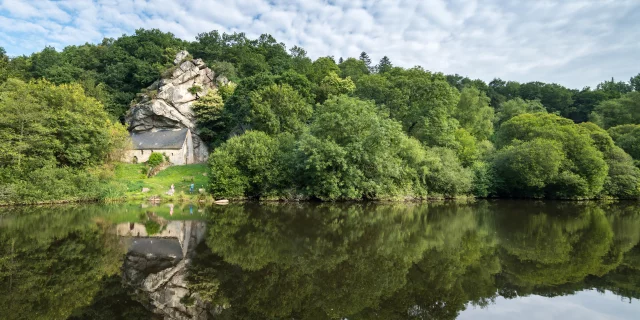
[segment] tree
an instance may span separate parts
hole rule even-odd
[[[389,71],[393,66],[390,60],[387,56],[384,56],[375,68],[378,74],[379,73],[384,73]]]
[[[350,77],[354,81],[358,81],[359,78],[370,73],[369,70],[363,61],[353,58],[349,58],[339,64],[339,67],[341,71],[341,77],[344,78]]]
[[[508,120],[518,115],[526,113],[546,113],[546,109],[544,107],[539,101],[535,100],[532,101],[528,100],[524,100],[520,98],[516,98],[501,103],[497,109],[496,107],[496,113],[495,117],[497,126]]]
[[[78,84],[56,86],[44,81],[26,83],[11,78],[0,87],[0,135],[2,139],[0,143],[0,182],[14,191],[11,201],[36,201],[57,200],[76,197],[81,198],[95,199],[99,197],[98,178],[87,171],[110,160],[114,160],[114,153],[125,148],[127,133],[122,125],[114,123],[99,102],[86,96]]]
[[[342,79],[334,72],[332,72],[324,78],[320,83],[316,90],[316,102],[321,103],[333,95],[350,94],[354,92],[356,86],[353,82],[350,77],[344,78],[346,79]]]
[[[573,95],[573,103],[572,112],[568,117],[578,123],[585,122],[589,120],[589,116],[599,103],[607,99],[607,96],[605,92],[601,90],[592,90],[588,87],[586,87],[579,91],[575,91]]]
[[[627,124],[636,124],[640,123],[640,92],[630,92],[616,99],[608,100],[601,102],[594,110],[591,114],[590,119],[593,122],[606,129],[620,125]]]
[[[448,84],[442,74],[432,74],[420,68],[404,69],[396,68],[383,74],[375,74],[362,77],[358,82],[356,95],[363,99],[373,99],[380,108],[388,111],[391,117],[401,122],[406,133],[411,136],[430,146],[452,146],[455,142],[454,135],[459,123],[452,116],[459,99],[459,92]]]
[[[608,172],[602,192],[604,196],[625,199],[635,199],[640,197],[640,169],[635,167],[632,157],[626,153],[623,149],[615,145],[613,140],[609,133],[596,125],[592,123],[581,123],[581,128],[588,132],[593,140],[597,148],[601,151],[608,166]],[[613,128],[608,131],[618,133],[619,131]],[[627,131],[623,127],[622,132]]]
[[[340,73],[340,69],[333,59],[330,57],[321,57],[316,60],[312,63],[311,68],[307,76],[311,82],[319,85],[322,80],[327,76],[331,74],[332,72],[337,74]]]
[[[312,64],[312,60],[307,57],[307,53],[302,47],[295,46],[290,49],[290,54],[292,58],[292,66],[295,71],[301,74],[309,74]]]
[[[612,99],[619,98],[623,95],[632,91],[632,84],[626,83],[622,81],[617,81],[612,77],[610,81],[605,81],[597,85],[597,90],[603,91],[607,95],[608,99]]]
[[[311,117],[313,110],[311,106],[290,86],[286,84],[282,85],[275,85],[275,84],[251,93],[251,102],[252,106],[250,123],[255,130],[260,130],[272,135],[284,132],[299,134],[303,132],[307,121]]]
[[[0,46],[0,84],[7,80],[8,76],[8,71],[9,59],[4,48]]]
[[[224,111],[224,105],[222,97],[215,90],[211,90],[206,94],[193,103],[192,109],[196,117],[199,136],[205,141],[209,143],[219,144],[223,142],[227,135],[229,121]]]
[[[523,114],[515,117],[502,124],[496,135],[496,143],[499,155],[493,160],[496,170],[496,177],[500,182],[498,186],[502,185],[499,192],[504,195],[523,197],[582,198],[591,198],[600,194],[607,176],[608,168],[603,155],[592,138],[591,134],[569,120],[552,114],[536,113],[538,114]]]
[[[639,74],[633,77],[631,77],[629,82],[631,87],[633,91],[640,91],[640,72]]]
[[[561,165],[565,158],[562,148],[560,143],[551,140],[537,139],[509,146],[500,150],[495,157],[494,161],[494,165],[499,182],[497,184],[498,192],[507,195],[518,197],[528,197],[541,198],[545,196],[545,188],[550,184],[558,177]]]
[[[359,60],[363,62],[367,68],[368,69],[371,71],[371,60],[369,56],[366,52],[362,51],[359,57]]]
[[[487,140],[493,133],[494,109],[489,106],[490,100],[483,92],[474,87],[465,87],[461,92],[460,99],[454,111],[453,115],[458,121],[461,127],[465,129],[478,140]]]
[[[616,145],[620,147],[637,161],[640,161],[640,124],[629,124],[627,125],[621,125],[610,128],[608,132]]]
[[[279,156],[279,140],[259,131],[249,131],[244,134],[230,139],[214,150],[209,159],[210,173],[209,191],[216,198],[242,198],[246,197],[253,198],[267,198],[272,195],[276,195],[279,190],[279,181],[287,181],[290,177],[285,175],[280,164],[277,160]]]

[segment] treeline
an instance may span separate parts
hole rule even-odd
[[[221,34],[215,31],[198,35],[196,41],[188,42],[157,30],[137,30],[134,35],[105,40],[97,45],[70,46],[59,52],[52,48],[27,56],[0,59],[0,79],[17,78],[26,81],[44,78],[54,84],[76,83],[83,88],[86,95],[102,103],[113,120],[122,119],[137,92],[159,78],[172,63],[176,52],[185,48],[196,58],[202,58],[215,71],[236,83],[200,99],[194,108],[202,136],[214,149],[210,158],[211,172],[210,190],[215,197],[247,198],[345,200],[366,199],[416,199],[465,196],[583,199],[592,198],[637,198],[640,194],[640,146],[640,74],[628,82],[604,81],[595,88],[576,90],[540,82],[521,83],[496,79],[488,83],[459,76],[431,72],[418,67],[408,69],[395,67],[386,56],[375,65],[364,51],[358,58],[322,57],[312,61],[301,47],[288,49],[268,34],[250,40],[243,33]]]

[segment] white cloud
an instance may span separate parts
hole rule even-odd
[[[53,45],[60,49],[67,45],[101,41],[103,37],[116,37],[139,28],[158,28],[188,40],[194,40],[197,34],[217,29],[221,32],[244,32],[252,38],[267,32],[289,47],[301,44],[312,58],[328,55],[339,57],[357,56],[361,51],[367,51],[374,61],[385,55],[395,64],[407,67],[420,65],[429,70],[460,74],[487,80],[497,77],[511,80],[557,82],[572,87],[592,86],[613,76],[624,81],[639,71],[636,58],[640,44],[636,41],[640,35],[640,3],[632,0],[601,1],[583,0],[568,1],[438,0],[308,0],[295,2],[287,0],[200,0],[184,1],[107,0],[81,1],[71,0],[49,1],[0,0],[0,46],[4,46],[10,54],[28,54],[42,49],[43,45]]]

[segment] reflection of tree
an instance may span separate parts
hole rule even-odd
[[[206,242],[213,252],[223,257],[225,261],[243,268],[241,283],[233,285],[244,288],[243,295],[237,299],[245,301],[242,306],[247,314],[256,313],[268,318],[283,317],[298,312],[304,315],[321,314],[332,317],[351,314],[377,303],[379,299],[401,288],[405,283],[406,275],[413,262],[417,261],[428,244],[426,234],[426,212],[422,206],[402,205],[378,206],[360,204],[347,206],[333,205],[307,205],[300,207],[293,205],[269,205],[253,211],[250,206],[240,207],[227,206],[209,225],[210,236]],[[231,305],[238,306],[231,292]],[[238,308],[232,308],[231,312],[238,312]]]
[[[298,318],[368,318],[374,314],[390,318],[405,318],[409,310],[417,317],[432,314],[455,316],[469,300],[482,304],[493,297],[495,290],[492,275],[499,271],[499,264],[492,253],[496,249],[489,228],[478,226],[477,207],[454,205],[399,204],[393,205],[272,205],[258,208],[229,206],[218,209],[209,225],[210,234],[207,243],[214,254],[194,264],[194,276],[211,299],[217,298],[231,305],[221,316],[231,318],[277,318],[294,316]],[[201,283],[207,274],[215,277],[208,286]]]
[[[406,286],[381,303],[379,307],[367,310],[355,318],[367,319],[371,318],[390,319],[455,319],[460,311],[464,309],[468,302],[484,307],[494,298],[496,290],[494,275],[500,271],[500,265],[495,254],[496,242],[487,222],[482,222],[486,217],[483,206],[452,206],[447,205],[436,207],[429,222],[430,238],[440,239],[439,245],[426,249],[421,260],[414,264],[408,273]]]
[[[114,275],[109,277],[105,277],[100,281],[98,285],[100,289],[93,298],[92,304],[75,310],[69,320],[110,320],[114,319],[127,320],[154,319],[154,315],[140,304],[129,296],[125,288],[122,284],[122,279],[120,275]]]
[[[534,214],[524,212],[516,207],[503,206],[496,210],[496,228],[500,241],[500,258],[503,269],[501,284],[502,289],[501,294],[506,295],[536,293],[548,295],[549,291],[561,293],[562,287],[575,289],[571,283],[580,283],[588,276],[602,276],[620,265],[626,252],[638,242],[638,226],[639,221],[637,214],[618,206],[605,207],[593,204],[549,205],[541,204],[526,210],[539,212]],[[550,291],[548,286],[557,286]]]
[[[0,260],[0,287],[3,292],[0,304],[0,313],[7,319],[66,319],[74,309],[91,303],[93,297],[100,288],[100,280],[105,276],[118,273],[121,253],[116,237],[108,233],[106,224],[94,222],[90,215],[82,216],[87,211],[70,208],[62,208],[56,211],[35,209],[31,212],[3,219],[0,234],[0,256],[5,258]]]

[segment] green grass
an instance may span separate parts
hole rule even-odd
[[[144,164],[129,164],[121,163],[116,166],[115,171],[115,176],[116,180],[126,185],[128,190],[126,195],[128,199],[137,199],[148,198],[152,196],[158,196],[165,200],[173,200],[192,201],[197,200],[199,196],[198,189],[206,187],[208,183],[207,170],[206,164],[195,164],[180,166],[172,166],[158,173],[156,176],[149,178],[143,173]],[[175,192],[174,196],[169,196],[165,193],[170,189],[171,184],[174,184]],[[189,191],[191,183],[195,184],[194,193],[190,195]],[[150,192],[142,193],[142,188],[149,188]]]

